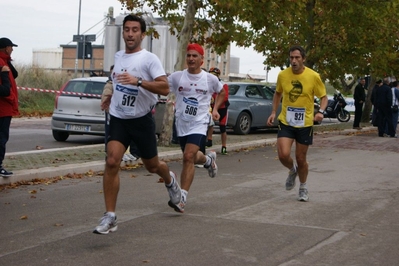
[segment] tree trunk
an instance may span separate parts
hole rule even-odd
[[[184,22],[181,32],[178,36],[179,42],[179,51],[176,63],[174,69],[176,71],[182,70],[186,68],[185,60],[186,56],[186,48],[191,38],[195,17],[197,10],[196,0],[188,0]],[[162,130],[159,141],[159,146],[170,146],[173,131],[174,109],[175,96],[173,93],[169,93],[166,104],[165,112],[163,120],[163,125]]]

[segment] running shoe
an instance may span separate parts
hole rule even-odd
[[[178,204],[175,204],[170,201],[169,200],[168,205],[172,208],[177,212],[182,213],[184,213],[184,208],[186,203],[182,198]]]
[[[130,161],[137,161],[140,157],[134,154],[129,154],[131,153],[127,154],[126,154]]]
[[[5,170],[5,169],[1,167],[0,170],[0,176],[1,176],[5,178],[9,177],[13,175],[13,172]]]
[[[127,154],[124,154],[122,158],[122,161],[125,162],[129,161],[129,156],[128,158]]]
[[[170,174],[172,181],[172,183],[168,186],[165,184],[169,194],[170,199],[169,203],[170,202],[173,204],[178,204],[181,202],[181,198],[182,196],[180,187],[176,179],[176,174],[171,171],[170,170]]]
[[[305,202],[309,201],[308,191],[306,187],[301,187],[299,190],[299,194],[298,201],[302,201]]]
[[[117,217],[115,216],[110,215],[107,211],[100,220],[100,224],[97,226],[93,232],[93,233],[100,234],[107,234],[110,232],[115,232],[117,229]]]
[[[291,171],[290,169],[289,174],[286,180],[286,190],[292,190],[295,186],[295,182],[296,184],[295,180],[298,173],[297,172],[297,166],[295,166],[295,171]]]
[[[206,166],[204,165],[205,168],[207,168],[209,176],[212,178],[214,178],[216,176],[218,168],[216,162],[216,152],[212,151],[211,151],[205,156],[208,156],[211,160],[211,164],[208,166]]]
[[[223,155],[227,155],[227,150],[225,146],[222,146],[221,150],[221,154]]]

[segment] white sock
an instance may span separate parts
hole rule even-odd
[[[183,202],[186,203],[187,199],[188,191],[187,191],[183,189],[181,189],[181,193]]]
[[[297,167],[294,163],[292,170],[291,168],[290,172],[292,172],[292,173],[297,171]]]
[[[306,187],[306,182],[304,183],[300,183],[300,188],[306,188],[307,186]]]
[[[108,215],[114,217],[116,216],[115,212],[107,212]]]

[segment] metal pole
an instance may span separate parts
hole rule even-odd
[[[76,44],[76,51],[75,68],[75,78],[77,77],[78,61],[78,41]],[[81,0],[79,0],[79,7],[78,22],[77,35],[80,35],[80,25],[81,9]]]
[[[86,48],[85,50],[86,46],[85,48],[86,44],[86,35],[83,35],[83,48],[82,55],[83,53],[82,66],[82,77],[84,77],[85,65],[85,60],[86,50],[85,52]]]

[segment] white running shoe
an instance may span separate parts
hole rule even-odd
[[[129,156],[128,158],[127,154],[124,154],[122,158],[122,161],[125,162],[129,161]]]
[[[117,229],[117,217],[115,216],[110,215],[107,211],[100,220],[100,224],[97,226],[93,232],[93,233],[100,234],[107,234],[110,232],[115,232]]]
[[[140,158],[136,155],[134,155],[129,153],[128,155],[127,153],[127,157],[128,157],[130,161],[136,161]]]
[[[140,158],[138,157],[136,157],[136,156],[129,153],[128,154],[124,154],[122,160],[123,161],[125,162],[130,161],[136,161]]]
[[[165,182],[165,185],[168,191],[170,199],[170,202],[175,205],[180,203],[181,199],[181,190],[179,185],[176,179],[176,174],[171,171],[170,170],[170,175],[172,179],[172,183],[168,187]]]
[[[286,180],[286,190],[292,190],[295,186],[295,182],[296,184],[295,180],[298,173],[297,171],[297,167],[295,164],[295,171],[289,171],[289,174]]]
[[[217,174],[218,168],[216,162],[216,153],[215,151],[211,151],[205,156],[208,156],[211,160],[211,164],[209,166],[205,166],[203,167],[207,168],[209,176],[212,178],[214,178]]]
[[[302,201],[307,202],[309,201],[308,191],[306,187],[303,187],[299,189],[299,194],[298,201]]]
[[[181,194],[181,199],[178,204],[175,204],[170,201],[169,200],[168,205],[172,208],[177,212],[182,213],[184,213],[184,208],[186,203],[186,199]]]

